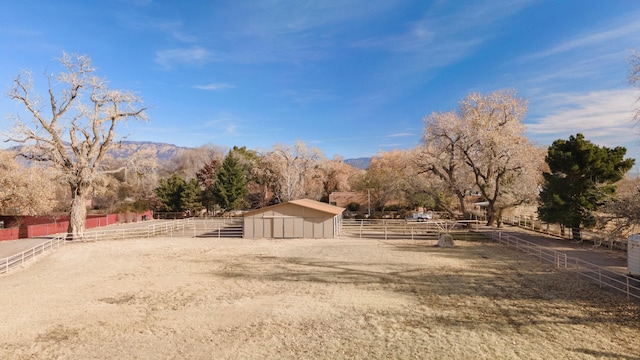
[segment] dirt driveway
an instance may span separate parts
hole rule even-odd
[[[562,239],[520,228],[513,226],[507,226],[499,229],[493,228],[484,228],[481,232],[486,233],[490,231],[499,231],[519,238],[526,241],[566,254],[570,257],[576,258],[621,274],[627,274],[627,259],[625,251],[615,250],[610,250],[604,246],[594,247],[593,244],[586,242],[578,243],[570,239]]]
[[[637,305],[533,260],[516,260],[511,251],[490,242],[457,242],[455,249],[440,249],[427,242],[344,239],[336,240],[269,240],[160,238],[81,243],[66,246],[1,279],[0,358],[23,359],[382,359],[490,359],[609,358],[638,359],[637,345],[630,340],[640,338],[640,312]]]

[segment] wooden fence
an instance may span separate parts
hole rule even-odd
[[[19,235],[20,229],[16,227],[12,228],[0,228],[0,241],[7,240],[14,240],[19,238]]]

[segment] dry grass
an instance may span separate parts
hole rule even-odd
[[[254,359],[358,358],[479,359],[639,359],[637,341],[640,336],[640,311],[638,305],[534,261],[488,242],[456,242],[456,248],[441,249],[425,243],[407,241],[339,240],[299,240],[163,239],[83,243],[64,248],[13,274],[0,278],[1,310],[4,318],[0,326],[0,358],[23,359]]]

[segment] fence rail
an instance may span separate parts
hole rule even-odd
[[[198,219],[194,220],[194,237],[203,238],[243,238],[243,218],[206,218],[204,219]]]
[[[465,221],[441,220],[413,221],[391,219],[381,219],[377,220],[369,219],[344,219],[342,222],[342,230],[340,234],[358,238],[373,238],[389,240],[394,239],[429,240],[437,239],[441,233],[460,232],[465,232],[478,227],[479,222],[475,220]]]
[[[153,236],[171,234],[169,235],[192,236],[191,228],[196,229],[193,219],[181,219],[183,220],[168,221],[156,224],[151,224],[145,227],[140,227],[112,230],[97,230],[86,232],[83,239],[71,241],[66,240],[67,234],[60,234],[49,240],[41,244],[15,255],[0,259],[0,274],[5,274],[14,269],[39,256],[56,249],[68,243],[87,241],[92,241],[115,240],[137,238],[149,238]]]
[[[541,233],[567,239],[571,239],[573,236],[572,229],[568,227],[563,228],[561,225],[548,223],[526,216],[519,216],[515,217],[507,217],[503,218],[503,223],[517,226],[526,229]],[[596,246],[603,246],[611,249],[626,250],[627,248],[627,239],[613,234],[606,234],[598,233],[582,229],[581,234],[582,241],[592,242]]]
[[[31,260],[45,253],[56,249],[65,244],[66,235],[64,236],[58,236],[32,248],[15,255],[0,259],[0,274],[5,274],[11,270],[18,267]]]
[[[602,288],[607,288],[625,294],[628,300],[632,298],[640,301],[640,280],[633,277],[609,270],[600,266],[569,256],[565,253],[560,252],[547,248],[499,231],[492,231],[491,236],[492,240],[516,249],[517,250],[536,257],[541,261],[547,262],[553,264],[556,268],[568,270],[575,273],[577,278],[584,278],[597,284]]]
[[[119,229],[112,229],[96,230],[85,232],[84,238],[77,241],[91,241],[114,240],[137,238],[148,238],[159,235],[165,235],[169,234],[171,236],[176,235],[187,236],[191,235],[190,229],[193,228],[193,218],[186,219],[183,219],[150,224],[148,226]]]

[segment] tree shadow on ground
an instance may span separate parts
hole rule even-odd
[[[606,352],[596,351],[588,349],[581,348],[579,349],[572,349],[572,351],[578,352],[598,358],[607,358],[627,360],[640,360],[640,356],[626,356],[615,353],[610,352]]]
[[[622,298],[607,293],[592,284],[577,280],[568,274],[556,272],[552,267],[530,261],[511,259],[504,255],[491,254],[491,247],[484,249],[473,248],[463,252],[455,249],[431,249],[439,256],[463,259],[467,264],[462,267],[436,266],[412,267],[399,263],[354,263],[294,257],[257,256],[250,260],[226,265],[224,269],[210,274],[225,278],[239,278],[262,282],[306,282],[318,284],[349,286],[362,290],[378,290],[394,292],[409,296],[413,301],[421,306],[442,308],[446,316],[431,316],[428,322],[449,326],[475,329],[479,323],[499,325],[508,325],[511,330],[533,325],[557,324],[615,324],[627,326],[640,330],[640,312],[638,307]],[[397,251],[410,251],[402,248]]]

